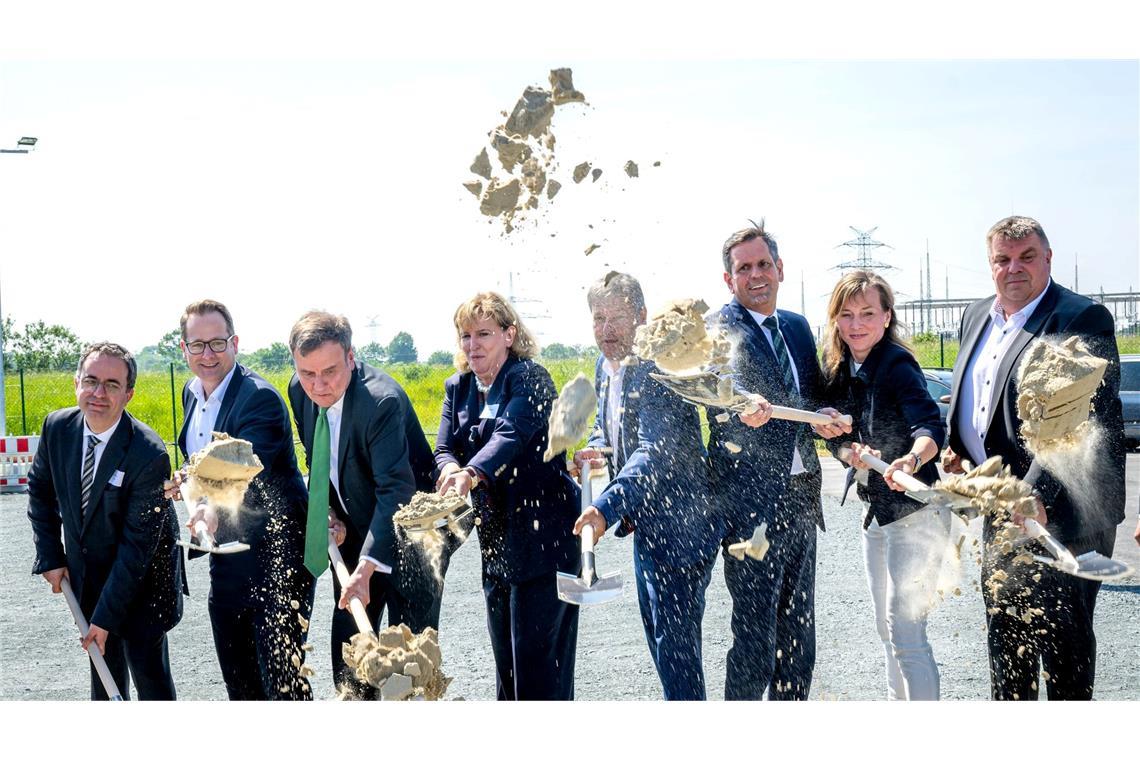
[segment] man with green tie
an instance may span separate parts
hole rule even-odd
[[[362,601],[374,629],[387,608],[388,626],[404,622],[415,631],[438,623],[438,596],[423,592],[425,588],[443,588],[424,583],[422,564],[403,561],[392,518],[399,507],[410,502],[418,481],[412,466],[418,454],[431,454],[405,392],[388,374],[355,360],[347,319],[317,310],[303,315],[292,329],[289,343],[296,369],[287,393],[309,466],[309,503],[305,547],[305,566],[317,577],[328,567],[328,536],[332,529],[352,578],[344,588],[333,573],[334,594],[339,600],[332,621],[332,653],[334,680],[338,687],[353,687],[361,697],[372,696],[369,690],[356,683],[342,660],[342,646],[358,630],[347,608],[352,598]]]

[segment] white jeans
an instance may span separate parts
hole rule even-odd
[[[922,510],[882,527],[874,519],[863,533],[865,563],[878,632],[886,651],[887,699],[934,700],[939,699],[939,673],[926,633],[926,618],[931,608],[944,555],[949,540],[951,515],[948,509],[940,512]]]

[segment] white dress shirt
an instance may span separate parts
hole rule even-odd
[[[225,393],[237,367],[236,363],[210,395],[206,398],[201,380],[196,376],[190,381],[188,388],[196,400],[196,405],[187,424],[185,444],[188,456],[192,456],[211,442],[214,428]]]
[[[339,443],[344,403],[344,395],[327,409],[326,415],[328,420],[330,437],[330,456],[329,460],[330,478],[334,487],[334,492],[340,504],[342,510],[347,514],[339,495],[340,491],[339,474]],[[369,556],[362,554],[359,560],[371,562],[381,572],[391,574],[393,568]]]
[[[773,350],[775,352],[771,331],[763,325],[768,316],[751,310],[747,310],[760,327]],[[797,446],[793,451],[793,459],[790,474],[797,475],[807,471],[804,465]],[[796,387],[797,394],[799,392],[800,384],[795,360],[785,338],[784,342]],[[774,310],[773,315],[777,321],[777,328],[779,324],[779,316]]]
[[[608,391],[606,401],[606,410],[607,430],[610,444],[615,450],[615,455],[620,442],[620,437],[622,406],[622,392],[625,366],[620,362],[612,362],[607,359],[603,359],[602,368],[608,379]]]
[[[122,420],[122,415],[120,415],[113,425],[103,432],[97,434],[91,431],[87,424],[85,419],[84,424],[84,435],[80,445],[81,458],[80,459],[80,483],[82,483],[82,474],[86,456],[88,436],[94,436],[100,440],[94,449],[93,478],[98,469],[102,455],[106,448],[107,444],[117,429]]]
[[[962,376],[963,387],[956,410],[954,423],[961,432],[960,438],[965,442],[966,452],[957,452],[976,465],[984,462],[986,458],[984,439],[993,415],[993,393],[997,370],[1017,335],[1034,311],[1051,285],[1051,281],[1040,295],[1016,313],[1007,316],[1002,311],[996,298],[991,308],[988,322],[979,337],[975,349]]]

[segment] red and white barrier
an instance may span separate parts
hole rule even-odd
[[[28,480],[27,476],[31,468],[33,458],[38,446],[39,436],[15,436],[0,438],[0,492],[26,491]]]

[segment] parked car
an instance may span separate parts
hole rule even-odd
[[[1121,357],[1121,366],[1120,397],[1122,405],[1126,446],[1131,449],[1137,448],[1140,444],[1140,354],[1125,354]]]
[[[942,423],[946,425],[952,383],[953,370],[936,368],[923,368],[923,372],[926,382],[928,391],[932,398],[938,404]]]

